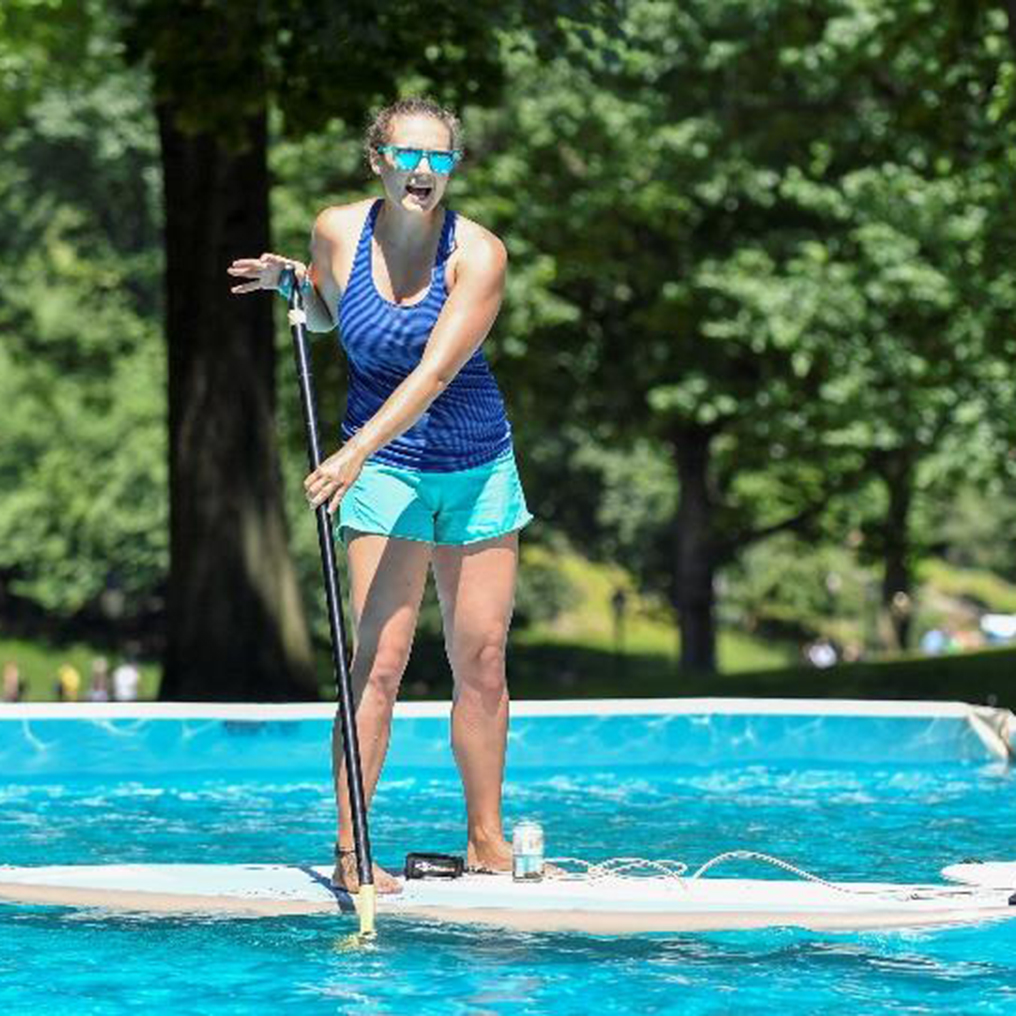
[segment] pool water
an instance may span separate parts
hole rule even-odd
[[[0,905],[0,1013],[47,1013],[310,1014],[493,1014],[738,1013],[1010,1013],[1016,1011],[1016,922],[956,929],[820,934],[791,929],[610,938],[563,934],[533,934],[421,923],[382,917],[376,942],[355,950],[345,946],[350,920],[325,916],[252,919],[110,916],[95,911]],[[999,763],[970,760],[924,764],[762,762],[516,769],[505,784],[507,823],[529,816],[544,824],[550,854],[598,860],[619,855],[680,859],[695,867],[725,849],[761,850],[833,879],[935,880],[942,865],[969,857],[1004,859],[1016,856],[1014,775]],[[9,776],[0,789],[0,862],[10,864],[149,862],[325,863],[334,831],[327,773],[315,771],[119,775]],[[415,770],[396,763],[376,797],[372,826],[374,853],[381,863],[397,868],[408,850],[462,851],[463,807],[454,769]],[[776,878],[777,871],[738,861],[721,874]]]

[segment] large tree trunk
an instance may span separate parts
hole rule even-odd
[[[914,480],[914,458],[908,449],[901,449],[885,454],[878,466],[887,489],[888,505],[882,533],[883,561],[882,604],[888,618],[896,648],[903,649],[908,647],[913,616],[909,529]]]
[[[275,700],[318,697],[310,641],[286,537],[274,420],[275,355],[269,295],[232,296],[225,268],[236,256],[255,256],[269,248],[266,117],[263,108],[243,125],[249,145],[240,153],[225,148],[213,133],[186,133],[180,130],[172,107],[158,106],[165,183],[167,328],[169,355],[170,507],[170,563],[167,640],[162,699]]]
[[[716,569],[708,479],[711,433],[703,428],[686,428],[677,435],[674,444],[680,487],[675,536],[674,602],[679,614],[681,637],[680,666],[684,671],[716,672],[716,646],[714,577]]]

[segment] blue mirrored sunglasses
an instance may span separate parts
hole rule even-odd
[[[391,145],[381,145],[376,148],[379,153],[390,154],[397,169],[404,172],[410,172],[416,169],[425,155],[432,172],[441,175],[449,175],[461,157],[461,150],[432,150]]]

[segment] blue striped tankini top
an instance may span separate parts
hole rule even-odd
[[[444,268],[454,244],[456,213],[447,210],[426,297],[411,305],[397,305],[381,297],[374,282],[372,267],[372,240],[381,200],[372,205],[360,235],[348,284],[338,304],[339,335],[349,363],[349,387],[342,433],[347,440],[373,416],[402,381],[419,364],[425,345],[448,297]],[[511,448],[511,429],[505,413],[502,397],[481,348],[476,351],[412,427],[373,454],[370,459],[421,472],[447,472],[472,468],[494,460]]]

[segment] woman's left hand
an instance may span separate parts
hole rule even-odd
[[[315,509],[323,503],[328,502],[328,510],[330,514],[337,510],[342,498],[358,477],[362,469],[364,457],[351,441],[327,458],[312,472],[306,478],[304,483],[306,496],[311,507]]]

